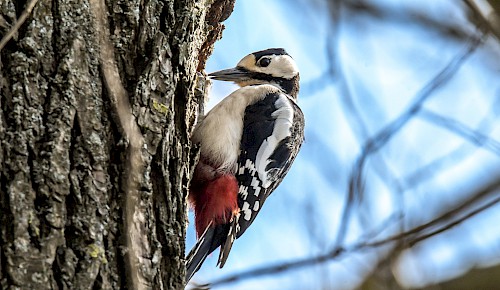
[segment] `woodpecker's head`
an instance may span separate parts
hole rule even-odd
[[[264,84],[270,84],[278,87],[291,96],[296,98],[299,90],[299,73],[297,65],[290,55],[282,48],[272,48],[252,53],[246,56],[239,62],[235,68],[223,70],[208,74],[212,79],[226,81],[232,81],[241,86]]]

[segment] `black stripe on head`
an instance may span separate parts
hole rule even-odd
[[[255,79],[264,81],[269,82],[274,81],[279,78],[263,73],[251,71],[243,67],[237,67],[237,69],[241,71],[246,73],[251,79]]]
[[[258,60],[262,57],[268,55],[290,55],[282,48],[272,48],[268,49],[252,53],[255,57],[257,61]]]
[[[257,72],[253,72],[243,67],[236,67],[240,70],[244,72],[248,75],[250,79],[260,80],[269,83],[276,83],[284,92],[293,97],[296,98],[299,90],[299,75],[294,76],[292,79],[281,78],[275,77],[271,75],[266,74]]]

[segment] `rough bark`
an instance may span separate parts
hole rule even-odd
[[[188,140],[202,102],[204,77],[196,73],[202,70],[215,42],[221,36],[222,22],[232,11],[234,0],[197,1],[59,0],[39,0],[25,22],[1,51],[0,88],[0,289],[182,289],[184,285],[184,263],[186,220],[186,199],[188,184],[197,153]],[[0,2],[0,32],[4,37],[29,3],[5,0]]]

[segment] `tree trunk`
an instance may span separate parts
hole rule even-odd
[[[31,3],[36,4],[25,22],[1,51],[0,102],[0,181],[0,289],[182,289],[184,285],[184,265],[187,188],[197,154],[189,140],[203,96],[205,79],[200,73],[223,28],[221,23],[232,11],[234,0],[211,0],[159,1],[99,0],[77,1],[64,0],[14,1],[2,0],[0,4],[0,30],[4,38]]]

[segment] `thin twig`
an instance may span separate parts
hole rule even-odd
[[[390,5],[379,4],[384,1],[373,1],[360,0],[356,1],[344,1],[345,9],[351,13],[346,16],[352,20],[352,16],[371,18],[369,20],[377,20],[385,23],[409,25],[417,25],[429,31],[437,32],[441,36],[443,36],[453,40],[459,40],[459,41],[470,38],[470,32],[462,26],[458,25],[454,22],[442,17],[434,17],[432,13],[428,13],[426,10],[410,8],[403,10],[398,6],[398,8],[391,7]]]
[[[410,236],[416,236],[424,231],[437,225],[458,215],[482,200],[486,198],[491,194],[498,190],[500,186],[500,180],[497,180],[471,196],[469,199],[465,200],[455,207],[439,216],[426,223],[399,234],[378,241],[367,243],[368,245],[375,246],[382,245],[386,243],[400,240]],[[464,218],[459,218],[448,223],[442,226],[437,230],[432,231],[424,236],[430,236],[429,234],[434,232],[434,235],[452,227],[465,220]],[[496,197],[493,204],[488,203],[486,207],[479,207],[475,210],[471,211],[472,215],[467,213],[464,217],[470,217],[489,207],[498,202]],[[409,242],[414,244],[413,240],[423,240],[419,238],[415,238]]]
[[[478,147],[471,148],[468,143],[464,143],[459,147],[448,154],[442,157],[436,159],[419,168],[401,179],[404,186],[402,190],[404,191],[426,180],[435,176],[435,172],[439,172],[441,169],[451,167],[461,161],[468,156],[470,156]],[[499,116],[500,108],[500,98],[497,98],[492,104],[488,112],[477,125],[476,130],[480,130],[484,134],[491,133],[496,123],[497,116]]]
[[[19,18],[6,34],[4,36],[1,40],[0,43],[0,51],[3,49],[8,42],[15,34],[26,20],[27,18],[31,13],[36,4],[37,4],[38,0],[31,0],[28,4],[26,8],[23,12]]]
[[[340,258],[346,254],[368,249],[378,248],[398,241],[405,240],[412,246],[432,236],[436,235],[452,228],[499,203],[500,203],[500,195],[484,204],[476,208],[476,204],[481,202],[490,195],[497,193],[500,187],[500,179],[496,181],[482,189],[471,198],[463,202],[456,207],[446,212],[425,224],[404,232],[374,241],[370,241],[366,236],[361,237],[358,242],[352,244],[352,246],[335,248],[328,252],[314,257],[309,257],[262,267],[245,271],[215,280],[214,282],[201,285],[207,289],[227,284],[246,279],[256,278],[261,276],[265,276],[314,265]],[[425,232],[436,225],[447,220],[451,220],[431,231]],[[467,213],[455,219],[451,219],[470,208],[474,208]],[[376,232],[373,233],[372,239],[379,234]],[[379,228],[379,230],[384,230],[384,228]]]
[[[411,247],[420,242],[427,239],[432,236],[436,235],[448,230],[480,213],[493,206],[500,202],[500,196],[499,196],[482,206],[474,210],[460,218],[453,221],[448,224],[441,227],[423,235],[417,237],[413,239],[409,242],[409,246]]]
[[[497,141],[482,133],[469,128],[463,124],[457,121],[438,114],[429,110],[421,110],[418,116],[422,117],[423,119],[433,123],[435,125],[443,127],[456,134],[462,137],[472,143],[480,147],[482,147],[500,156],[500,142]]]

